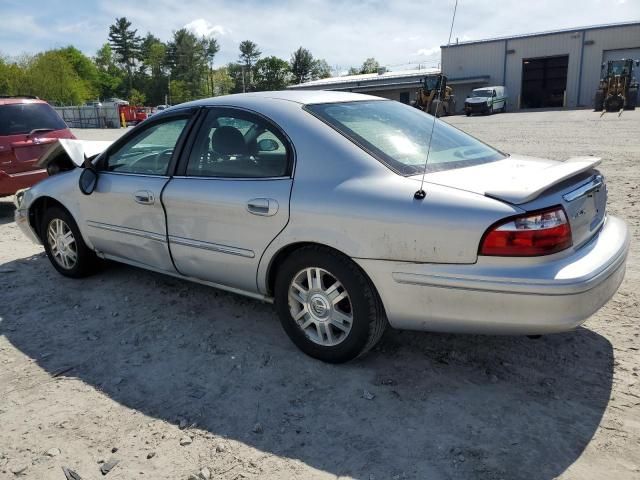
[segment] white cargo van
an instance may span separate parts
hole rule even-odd
[[[507,89],[503,86],[492,86],[488,87],[484,87],[473,90],[471,96],[466,98],[464,108],[465,113],[468,117],[473,113],[490,114],[498,111],[501,112],[505,112],[507,107]]]

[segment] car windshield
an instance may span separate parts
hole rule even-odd
[[[475,97],[491,97],[492,95],[492,90],[475,90],[472,92],[472,96]]]
[[[405,176],[420,174],[424,171],[432,128],[435,119],[436,123],[434,130],[428,164],[425,168],[427,172],[439,171],[491,162],[505,158],[505,155],[474,138],[422,111],[394,101],[376,100],[338,103],[307,105],[306,109],[327,123],[396,172]]]
[[[40,103],[22,103],[18,104],[0,105],[0,136],[27,134],[36,129],[45,129],[58,130],[67,128],[67,126],[57,113],[48,104]]]

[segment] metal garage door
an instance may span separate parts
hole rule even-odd
[[[606,62],[610,60],[626,59],[631,58],[635,60],[640,60],[640,47],[638,48],[627,49],[613,50],[605,50],[603,53],[603,62]]]

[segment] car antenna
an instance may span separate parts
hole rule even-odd
[[[436,122],[438,117],[438,108],[441,103],[437,103],[429,139],[428,149],[421,180],[420,189],[414,193],[414,198],[417,200],[421,200],[426,197],[426,193],[423,188],[425,176],[431,149],[431,145]],[[447,46],[450,45],[451,41],[452,32],[454,25],[455,17],[457,9],[458,0],[455,1],[455,3]],[[440,85],[438,93],[438,100],[442,99],[442,89],[443,85],[442,76],[442,66],[441,71]]]

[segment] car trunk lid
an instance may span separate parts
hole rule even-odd
[[[519,207],[526,211],[532,211],[556,205],[563,205],[571,226],[574,247],[579,246],[592,237],[602,224],[605,217],[607,193],[603,177],[594,168],[601,163],[601,158],[591,157],[574,157],[563,162],[522,156],[513,156],[503,160],[475,166],[430,173],[426,175],[425,181],[473,192],[499,200]]]

